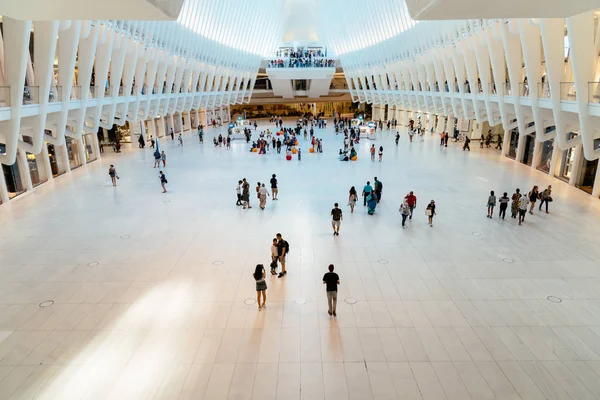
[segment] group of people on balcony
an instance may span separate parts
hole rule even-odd
[[[335,67],[335,60],[331,59],[317,58],[299,57],[301,58],[292,58],[272,60],[268,61],[268,68],[315,68]]]

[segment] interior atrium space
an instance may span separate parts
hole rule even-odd
[[[600,400],[600,7],[596,0],[483,2],[476,0],[226,0],[26,1],[4,0],[0,6],[0,400],[391,400]]]

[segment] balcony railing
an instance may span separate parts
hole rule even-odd
[[[588,101],[589,103],[593,103],[595,104],[600,103],[600,82],[588,82]]]
[[[574,82],[561,82],[560,85],[560,97],[561,101],[576,101],[577,99],[577,95],[576,91],[575,84]]]
[[[35,104],[39,104],[39,86],[25,86],[23,90],[22,103],[24,105]]]
[[[6,107],[10,107],[11,103],[10,98],[10,87],[8,86],[0,86],[0,108]]]
[[[74,100],[80,100],[81,98],[81,86],[72,86],[69,98],[69,100],[73,101]]]
[[[52,86],[49,91],[48,96],[48,102],[51,103],[62,102],[63,100],[63,95],[62,86]]]
[[[528,83],[519,83],[519,96],[522,97],[529,97],[529,92],[530,88]]]
[[[510,82],[505,82],[499,86],[500,88],[500,92],[499,94],[504,96],[508,96],[512,94],[512,87]]]
[[[537,89],[538,87],[538,96],[539,98],[548,99],[551,97],[550,87],[548,82],[538,82]]]

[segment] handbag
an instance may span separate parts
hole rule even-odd
[[[430,209],[425,209],[425,213],[427,216],[431,216],[432,214],[432,210]]]
[[[553,199],[550,195],[547,200],[548,202],[552,202],[553,200]]]

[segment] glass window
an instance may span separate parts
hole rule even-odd
[[[546,173],[549,173],[550,169],[550,165],[552,157],[553,147],[553,139],[545,141],[541,145],[541,155],[539,164],[537,165],[537,169]]]
[[[93,141],[93,134],[85,134],[84,136],[83,134],[83,139],[84,149],[86,160],[88,163],[97,159],[97,157],[94,150]]]
[[[9,196],[9,200],[25,192],[26,188],[21,178],[20,173],[19,167],[17,162],[9,166],[2,165],[4,175]]]
[[[66,137],[66,145],[70,167],[72,169],[78,168],[81,164],[80,155],[77,141],[69,137]]]
[[[45,173],[39,169],[38,161],[36,155],[28,152],[27,151],[26,156],[27,162],[32,182],[33,187],[40,185],[42,183],[46,182],[47,178]]]
[[[584,159],[580,176],[579,175],[579,180],[576,186],[582,190],[590,194],[592,193],[596,174],[598,166],[598,159],[591,161]]]
[[[532,166],[533,159],[533,155],[535,144],[535,139],[532,135],[527,135],[525,138],[523,157],[522,162],[527,165]]]
[[[518,128],[515,128],[510,131],[510,139],[509,148],[507,153],[507,157],[514,159],[516,159],[516,153],[518,145],[519,137],[519,135]]]

